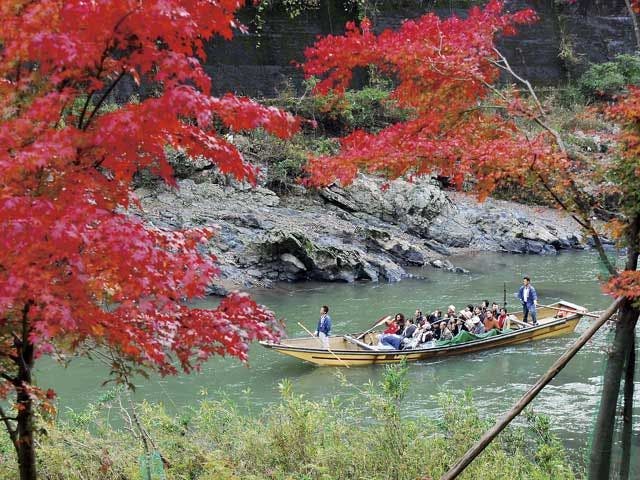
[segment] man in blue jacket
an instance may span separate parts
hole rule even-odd
[[[320,339],[324,347],[327,348],[329,347],[329,337],[332,325],[331,317],[328,314],[329,310],[329,306],[323,305],[320,310],[320,318],[317,325],[316,334]]]
[[[523,309],[523,320],[526,324],[530,313],[533,326],[538,325],[536,308],[537,304],[537,294],[535,288],[531,285],[529,276],[525,276],[523,279],[523,285],[519,288],[518,297],[522,303]]]

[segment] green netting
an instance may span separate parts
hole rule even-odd
[[[510,329],[504,329],[501,331],[497,329],[493,329],[488,332],[481,334],[473,334],[469,332],[463,330],[450,340],[440,340],[436,341],[436,347],[450,346],[457,345],[471,341],[488,338],[506,333],[514,331]]]
[[[140,477],[144,480],[166,480],[163,462],[159,452],[155,451],[147,455],[143,455],[139,457],[140,469]]]

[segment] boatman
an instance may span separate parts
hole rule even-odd
[[[531,319],[534,326],[538,325],[536,307],[538,303],[537,300],[537,294],[535,288],[531,285],[529,276],[525,276],[523,279],[523,284],[519,290],[518,295],[523,307],[523,320],[526,324],[529,314],[531,315]]]
[[[329,348],[329,337],[331,329],[332,323],[331,318],[328,314],[329,310],[329,306],[323,305],[320,310],[320,318],[317,325],[316,334],[322,342],[324,348]]]

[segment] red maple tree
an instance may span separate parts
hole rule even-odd
[[[340,155],[312,159],[308,167],[312,184],[325,184],[337,180],[348,184],[358,171],[380,172],[395,177],[408,174],[424,174],[436,170],[441,174],[451,176],[459,186],[468,173],[477,177],[483,194],[491,191],[498,180],[506,174],[515,175],[527,173],[529,153],[536,148],[545,156],[551,153],[541,139],[534,138],[524,142],[513,123],[497,112],[479,108],[479,102],[492,94],[491,86],[499,77],[499,70],[491,61],[495,59],[494,40],[497,33],[513,34],[517,25],[531,23],[537,18],[532,10],[525,10],[512,14],[503,14],[501,2],[492,1],[484,9],[472,8],[465,20],[454,16],[443,20],[433,13],[403,23],[397,31],[387,30],[378,35],[373,34],[370,21],[365,20],[358,26],[349,23],[345,36],[327,36],[305,51],[306,61],[303,66],[306,75],[323,77],[316,90],[323,95],[330,90],[341,94],[348,85],[354,68],[375,65],[378,71],[397,81],[391,97],[402,108],[410,113],[409,119],[390,126],[375,134],[357,130],[342,140]],[[496,168],[496,155],[504,168]]]
[[[152,226],[129,212],[137,203],[131,189],[135,172],[145,169],[155,173],[171,185],[175,185],[166,154],[167,147],[181,149],[192,155],[210,158],[223,173],[253,182],[257,172],[215,128],[235,131],[260,127],[284,139],[299,129],[298,120],[288,114],[232,95],[211,97],[211,81],[200,63],[205,57],[203,42],[216,34],[228,39],[239,25],[233,16],[243,1],[160,0],[140,2],[136,0],[55,1],[9,0],[0,3],[0,232],[0,398],[15,398],[10,407],[0,408],[0,414],[18,454],[21,479],[35,479],[34,409],[54,395],[34,386],[32,374],[36,359],[45,354],[105,349],[117,358],[116,373],[127,376],[131,371],[152,369],[164,374],[193,370],[213,354],[229,354],[246,361],[248,341],[273,338],[276,334],[273,314],[243,294],[233,292],[214,310],[191,308],[184,301],[202,295],[218,271],[204,245],[214,232],[207,228],[171,232]],[[111,93],[126,77],[153,86],[157,93],[137,102],[104,109]]]

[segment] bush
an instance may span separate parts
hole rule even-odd
[[[392,87],[390,83],[378,80],[370,82],[369,86],[359,90],[347,90],[343,97],[331,94],[324,96],[318,96],[311,94],[316,81],[312,79],[305,82],[306,90],[302,96],[297,96],[292,87],[286,86],[275,99],[266,99],[264,103],[282,108],[302,117],[316,122],[316,127],[305,126],[307,132],[313,131],[315,135],[334,136],[342,136],[358,129],[376,132],[389,125],[407,118],[408,113],[398,107],[396,102],[390,98]]]
[[[244,155],[262,166],[263,176],[262,181],[266,187],[282,194],[290,193],[294,187],[304,175],[304,168],[310,155],[327,155],[336,153],[338,149],[338,142],[330,138],[299,134],[286,141],[259,131],[252,133],[244,145],[239,145]]]
[[[289,381],[281,383],[282,401],[256,416],[243,414],[232,402],[203,400],[196,409],[187,408],[179,416],[169,415],[162,405],[143,403],[136,406],[140,419],[165,461],[167,478],[202,480],[294,480],[345,480],[349,479],[398,480],[421,478],[439,478],[453,463],[490,425],[473,405],[469,394],[442,393],[439,397],[441,416],[408,420],[403,417],[403,402],[408,391],[405,365],[387,367],[383,382],[371,384],[351,401],[316,402],[295,393]],[[143,451],[130,418],[116,395],[105,403],[88,407],[84,413],[72,414],[46,427],[50,434],[39,439],[39,467],[42,479],[142,480],[139,464]],[[528,412],[526,427],[509,427],[469,467],[461,478],[491,480],[516,478],[566,480],[575,478],[561,443],[550,431],[548,419]],[[6,455],[0,465],[0,479],[14,479],[16,466],[13,456]],[[122,413],[124,428],[114,428],[108,421],[111,410]]]
[[[613,61],[600,64],[593,65],[583,74],[578,83],[581,91],[588,99],[596,100],[599,99],[608,99],[624,92],[626,85],[640,85],[640,56],[626,54],[616,56]]]

